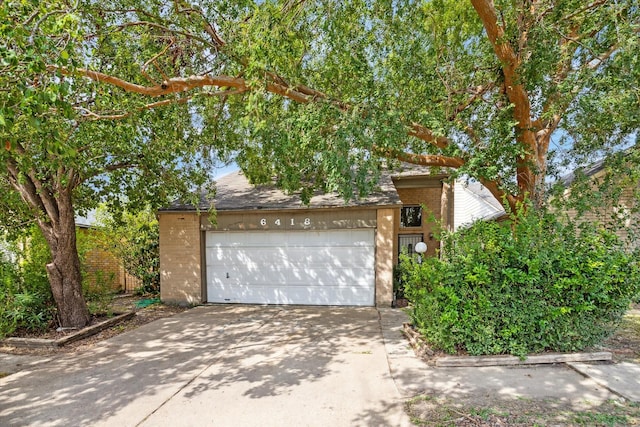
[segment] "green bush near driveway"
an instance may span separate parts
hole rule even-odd
[[[410,315],[415,326],[433,346],[449,353],[462,351],[472,355],[509,354],[520,356],[545,351],[580,351],[599,343],[613,332],[640,288],[638,254],[625,250],[617,236],[593,224],[578,224],[549,213],[530,209],[520,211],[504,222],[477,222],[469,228],[442,236],[443,250],[440,258],[427,258],[421,264],[408,257],[402,257],[404,293],[413,303]]]

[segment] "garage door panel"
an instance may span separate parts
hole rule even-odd
[[[345,301],[350,305],[357,305],[362,306],[371,305],[370,294],[370,290],[365,287],[354,287],[337,289],[333,288],[328,288],[320,285],[312,286],[300,284],[299,286],[288,286],[285,288],[277,288],[273,286],[262,286],[258,285],[250,286],[239,286],[230,291],[225,297],[220,297],[214,298],[209,302],[227,303],[270,304],[309,304],[309,301],[313,301],[313,305],[345,305]]]
[[[337,286],[357,286],[361,283],[368,285],[372,277],[370,270],[366,269],[338,268],[328,272],[320,269],[307,269],[299,267],[293,268],[286,268],[279,266],[277,267],[267,268],[257,271],[251,271],[240,269],[231,269],[228,271],[212,271],[209,275],[210,279],[218,283],[233,283],[239,286],[243,284],[276,284],[280,283],[286,286],[299,283],[310,286],[316,283],[324,285]]]
[[[373,305],[375,288],[373,229],[361,230],[338,230],[315,232],[283,232],[208,233],[206,240],[207,289],[209,302],[229,302],[283,304],[352,305]]]
[[[284,251],[276,249],[258,248],[243,249],[231,248],[208,251],[207,256],[207,264],[215,268],[219,267],[223,268],[232,266],[252,270],[273,266],[282,266],[286,268],[297,265],[304,265],[310,268],[325,268],[329,265],[335,268],[344,268],[356,266],[369,269],[374,267],[374,260],[368,251],[355,251],[351,248],[338,247],[340,248],[326,248],[310,253],[305,250],[294,250]]]

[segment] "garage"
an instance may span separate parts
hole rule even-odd
[[[217,303],[239,303],[370,306],[375,304],[375,242],[373,229],[308,231],[294,230],[280,231],[206,232],[206,280],[207,301]]]

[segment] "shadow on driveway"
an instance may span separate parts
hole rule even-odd
[[[0,425],[115,425],[119,426],[156,425],[262,425],[399,425],[404,423],[401,399],[390,375],[377,312],[374,308],[288,307],[258,306],[202,306],[168,318],[164,318],[113,338],[83,354],[63,357],[0,379]]]

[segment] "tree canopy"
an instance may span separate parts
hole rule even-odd
[[[116,110],[97,103],[83,112],[87,117],[112,119],[171,104],[187,104],[212,144],[221,143],[236,150],[239,164],[256,182],[278,177],[278,184],[292,191],[323,187],[350,195],[368,190],[382,157],[436,167],[449,167],[482,181],[497,198],[505,197],[512,205],[527,194],[536,201],[544,195],[545,176],[565,159],[590,160],[634,141],[638,126],[639,71],[637,54],[640,10],[635,1],[524,0],[504,1],[474,0],[467,2],[436,0],[430,1],[294,1],[152,2],[120,1],[83,4],[83,25],[90,47],[86,66],[47,65],[50,72],[65,76],[83,76],[98,82],[112,92],[119,88],[132,95]]]

